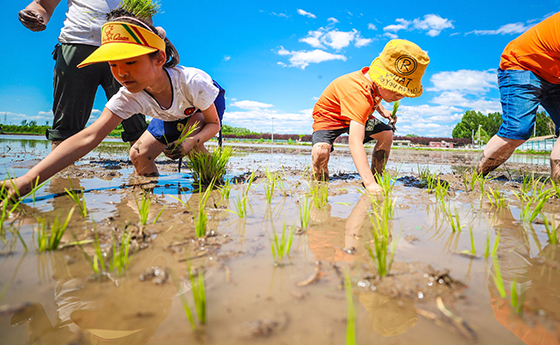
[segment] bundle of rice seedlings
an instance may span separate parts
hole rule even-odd
[[[158,1],[150,0],[122,0],[119,5],[119,8],[125,10],[142,19],[151,19],[155,14],[159,13],[160,9],[160,4]]]
[[[217,148],[212,152],[204,153],[198,152],[194,152],[188,156],[186,163],[187,167],[193,172],[194,186],[202,191],[214,181],[214,185],[222,185],[226,170],[226,166],[233,153],[232,147],[224,147],[222,148]]]

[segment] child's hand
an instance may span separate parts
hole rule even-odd
[[[172,143],[167,146],[163,151],[164,154],[168,157],[174,160],[184,157],[187,153],[191,151],[192,147],[192,146],[189,139],[186,139],[178,145],[176,143]]]
[[[377,112],[383,117],[389,120],[392,124],[396,123],[397,119],[397,118],[395,115],[393,118],[392,113],[392,112],[386,109],[380,104],[379,105],[377,108]]]
[[[367,185],[364,184],[364,186],[369,193],[372,194],[382,194],[383,190],[376,182],[374,182]]]

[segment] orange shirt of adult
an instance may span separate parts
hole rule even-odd
[[[320,97],[314,107],[313,114],[314,121],[313,126],[313,132],[321,130],[333,130],[349,127],[351,119],[365,125],[369,117],[380,103],[381,98],[373,93],[372,82],[365,74],[370,68],[365,66],[362,70],[350,73],[337,78],[329,84]]]
[[[560,84],[560,11],[531,28],[507,45],[501,56],[500,69],[505,70],[511,69],[518,70],[527,70],[533,72],[547,81],[554,84]]]

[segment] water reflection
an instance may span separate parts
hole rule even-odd
[[[497,320],[527,344],[560,344],[560,249],[558,245],[547,244],[544,248],[540,249],[536,256],[532,255],[528,232],[524,229],[522,224],[515,220],[509,208],[502,208],[491,213],[491,225],[500,236],[497,254],[497,260],[499,267],[492,265],[491,272],[488,283],[492,309]],[[499,279],[495,276],[499,268],[507,295],[507,298],[502,298],[499,292]],[[512,291],[518,293],[522,306],[518,310],[511,301]],[[511,290],[515,280],[517,290]]]

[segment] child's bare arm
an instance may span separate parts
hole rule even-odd
[[[15,180],[15,184],[19,190],[19,194],[23,196],[31,191],[31,182],[36,183],[39,176],[39,184],[48,179],[64,168],[85,155],[95,148],[123,119],[115,115],[109,110],[106,107],[98,120],[73,136],[65,140],[40,162],[25,174]]]
[[[198,146],[209,140],[217,134],[220,129],[220,123],[217,111],[213,103],[208,109],[201,111],[204,117],[204,126],[187,140],[184,140],[181,144],[181,150],[183,155],[189,153],[193,148]]]
[[[366,189],[371,193],[377,193],[380,189],[379,185],[376,182],[372,172],[369,166],[366,152],[363,143],[365,132],[364,125],[355,121],[351,121],[349,129],[349,147],[352,158]]]
[[[379,104],[377,108],[377,112],[382,116],[385,118],[389,119],[391,123],[396,123],[397,118],[392,116],[392,112],[386,109],[380,104]]]

